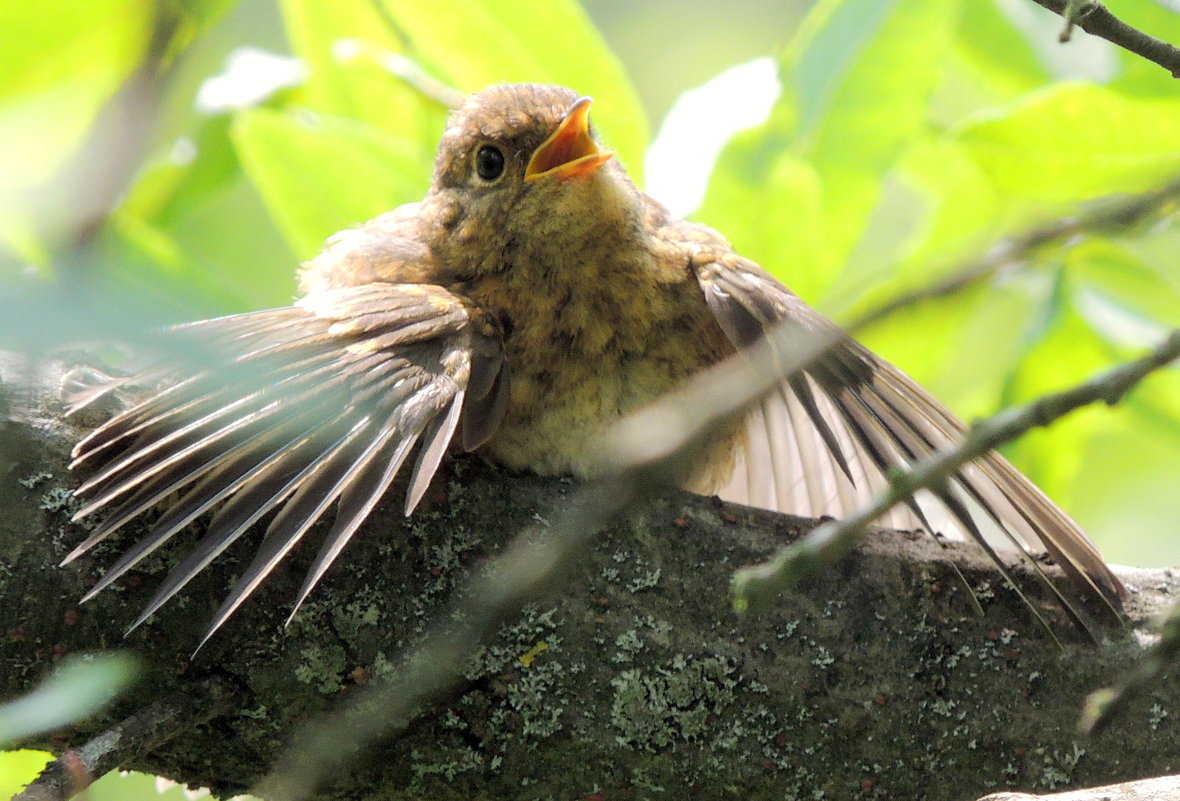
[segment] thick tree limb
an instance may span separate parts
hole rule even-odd
[[[320,793],[330,798],[410,798],[685,797],[813,794],[847,798],[870,787],[891,797],[964,798],[1002,789],[1030,790],[1105,783],[1167,772],[1179,744],[1174,680],[1135,701],[1099,740],[1078,741],[1073,728],[1084,694],[1127,671],[1142,648],[1132,640],[1097,649],[1079,643],[1065,653],[1053,647],[987,562],[963,547],[941,548],[924,535],[882,534],[766,615],[747,620],[733,615],[726,590],[733,568],[761,559],[814,523],[680,494],[650,504],[626,525],[614,526],[593,543],[567,578],[470,654],[464,682],[445,698],[409,716],[404,731],[358,754]],[[123,541],[66,570],[54,565],[83,534],[68,518],[70,478],[63,457],[78,431],[60,420],[51,371],[41,373],[19,405],[7,397],[10,421],[0,432],[3,478],[0,484],[0,682],[6,697],[26,691],[65,653],[128,646],[151,668],[136,692],[101,717],[30,744],[65,752],[156,702],[216,677],[242,689],[235,711],[179,732],[146,753],[126,753],[117,763],[232,793],[252,785],[276,759],[299,722],[333,707],[373,678],[399,674],[398,655],[411,652],[467,575],[537,516],[551,520],[568,501],[566,483],[506,475],[469,460],[455,463],[425,512],[405,521],[395,507],[378,513],[289,630],[280,628],[304,567],[299,558],[193,660],[187,657],[249,548],[230,552],[177,601],[125,641],[121,635],[179,550],[170,551],[81,610],[74,603]],[[1134,589],[1132,612],[1137,632],[1180,591],[1180,582],[1167,571],[1125,571],[1121,575]],[[987,615],[978,619],[950,569],[957,563],[980,593]],[[31,382],[27,374],[0,367],[4,381]]]

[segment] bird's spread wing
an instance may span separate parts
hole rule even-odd
[[[91,598],[204,512],[217,509],[203,539],[172,571],[135,625],[143,621],[259,519],[275,511],[256,556],[216,616],[211,635],[330,507],[336,505],[335,521],[295,603],[297,608],[392,482],[416,444],[420,443],[405,503],[407,515],[420,500],[455,432],[463,448],[473,450],[490,436],[502,418],[507,398],[507,375],[498,327],[455,295],[436,285],[376,283],[316,292],[296,306],[204,321],[173,330],[169,342],[208,363],[109,421],[75,446],[72,466],[87,466],[93,473],[77,492],[86,502],[77,519],[105,509],[107,517],[64,561],[70,562],[148,508],[176,494],[148,535],[123,555],[86,596]]]
[[[838,337],[838,342],[819,362],[785,382],[748,415],[747,441],[733,478],[720,494],[728,499],[792,513],[842,517],[858,508],[886,484],[885,472],[957,443],[965,428],[949,411],[910,378],[845,335],[753,263],[727,253],[697,265],[697,277],[715,317],[735,346],[746,347],[780,322],[798,328],[801,336],[820,334]],[[1042,546],[1079,586],[1116,610],[1126,592],[1082,530],[1058,507],[996,452],[961,470],[947,490],[920,496],[881,523],[911,529],[916,522],[931,532],[949,526],[977,540],[1006,572],[990,541],[999,536],[1030,558]],[[1076,610],[1062,597],[1067,612]]]

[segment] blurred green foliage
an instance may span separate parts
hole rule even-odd
[[[126,654],[110,653],[69,658],[57,667],[52,675],[35,690],[24,697],[0,704],[0,745],[54,730],[72,722],[83,719],[104,706],[133,683],[137,669],[134,658]]]
[[[387,69],[393,56],[465,92],[495,81],[533,80],[566,84],[595,97],[595,123],[637,180],[648,137],[648,115],[625,69],[575,0],[335,0],[258,0],[152,4],[147,0],[54,0],[34,6],[10,3],[0,8],[0,176],[0,346],[57,345],[153,325],[287,303],[295,292],[294,267],[333,232],[423,195],[446,109]],[[778,56],[783,92],[767,122],[734,138],[716,165],[699,219],[714,226],[816,306],[844,321],[901,291],[922,287],[1007,236],[1069,213],[1101,196],[1148,191],[1180,173],[1180,109],[1175,80],[1159,67],[1076,31],[1069,46],[1054,41],[1062,21],[1026,0],[820,0]],[[1172,212],[1129,230],[1092,231],[1036,252],[980,287],[903,311],[864,334],[869,344],[912,374],[968,419],[1076,382],[1142,349],[1180,319],[1180,225]],[[1157,374],[1116,410],[1089,409],[1012,446],[1009,455],[1088,529],[1115,562],[1179,563],[1180,371]],[[92,135],[141,63],[164,7],[172,19],[159,63],[161,92],[128,107],[102,140]],[[249,92],[233,70],[220,98],[206,92],[231,48],[245,43],[292,56]],[[1154,0],[1125,0],[1116,10],[1125,20],[1166,41],[1180,44],[1180,15]],[[100,195],[102,169],[120,170],[119,148],[130,142],[138,148],[116,179],[115,203],[95,228],[77,224],[86,201]],[[639,37],[620,6],[604,28]],[[642,74],[662,56],[651,35]],[[797,10],[781,12],[784,30],[794,25]]]

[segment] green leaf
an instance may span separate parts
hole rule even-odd
[[[96,89],[105,85],[106,91],[98,90],[95,94],[100,97],[113,89],[119,79],[132,68],[140,57],[152,17],[153,3],[142,0],[97,0],[80,4],[70,0],[47,0],[37,4],[35,13],[22,3],[7,3],[0,7],[0,41],[4,54],[5,69],[0,72],[0,98],[27,95],[54,87],[82,81]]]
[[[1173,97],[1166,100],[1127,97],[1096,85],[1059,84],[1032,95],[1002,112],[964,126],[956,136],[1002,191],[1026,197],[1059,202],[1083,199],[1106,193],[1143,191],[1162,182],[1164,178],[1180,170],[1180,104]]]
[[[1032,90],[1049,80],[1048,73],[1025,36],[1021,34],[1001,12],[997,2],[986,1],[964,3],[954,47],[957,62],[970,72],[974,80],[1002,98],[1007,99]]]
[[[595,98],[594,123],[637,181],[641,180],[642,156],[649,139],[644,111],[623,68],[579,4],[570,0],[488,0],[479,4],[463,0],[433,0],[428,3],[407,3],[386,0],[385,7],[407,40],[407,54],[464,91],[475,91],[495,82],[532,82],[560,84]]]
[[[1180,269],[1172,268],[1170,276],[1160,272],[1175,262],[1174,258],[1154,264],[1140,257],[1121,243],[1100,237],[1090,237],[1072,248],[1066,258],[1067,271],[1079,312],[1088,322],[1092,330],[1114,347],[1154,345],[1168,329],[1180,326]]]
[[[432,155],[417,141],[398,138],[375,127],[347,119],[256,109],[241,113],[230,131],[246,172],[259,191],[295,254],[304,259],[316,254],[326,237],[341,229],[369,219],[400,204],[421,198],[428,184]]]
[[[379,4],[368,0],[339,0],[329,3],[318,0],[281,0],[280,4],[288,37],[294,50],[307,64],[309,73],[300,101],[314,110],[330,115],[367,122],[405,138],[418,140],[433,146],[440,135],[445,117],[445,109],[388,72],[371,58],[342,58],[342,43],[362,39],[368,51],[406,56],[404,37],[394,26]]]
[[[1174,477],[1180,469],[1180,412],[1175,401],[1180,395],[1180,372],[1165,369],[1152,375],[1114,408],[1091,405],[1055,422],[1051,428],[1035,430],[1005,450],[1009,457],[1093,536],[1109,560],[1121,563],[1146,564],[1174,564],[1180,556],[1173,530],[1159,522],[1180,517],[1180,496],[1174,490]],[[1028,401],[1044,393],[1064,389],[1096,375],[1120,361],[1141,354],[1142,349],[1114,349],[1067,305],[1044,331],[1015,376],[1012,387],[1013,400]]]
[[[96,113],[135,65],[140,56],[150,24],[151,3],[140,0],[100,0],[81,4],[66,0],[52,0],[32,8],[22,3],[0,3],[0,48],[5,66],[0,71],[0,176],[0,239],[27,249],[46,210],[29,200],[63,165],[83,139]]]
[[[832,268],[832,253],[822,234],[822,188],[819,176],[811,165],[785,150],[767,147],[761,130],[740,135],[727,147],[711,177],[705,204],[697,216],[718,228],[735,243],[739,252],[786,277],[803,297],[814,297],[826,283]]]
[[[907,154],[901,169],[907,183],[926,197],[931,212],[925,220],[921,235],[914,239],[911,249],[897,266],[898,275],[910,286],[939,276],[957,260],[973,256],[1003,233],[998,227],[1005,209],[1003,196],[996,189],[990,178],[971,157],[968,150],[952,139],[939,137],[920,140]]]
[[[1174,400],[1180,396],[1180,376],[1174,369],[1149,376],[1144,385],[1115,409],[1095,408],[1087,419],[1076,422],[1080,430],[1089,422],[1090,430],[1078,433],[1074,441],[1084,439],[1077,453],[1082,466],[1061,496],[1070,512],[1102,546],[1105,556],[1114,563],[1151,566],[1180,564],[1180,541],[1168,521],[1180,520],[1180,494],[1175,491],[1175,476],[1180,474],[1180,422]],[[1071,441],[1056,436],[1046,447],[1071,447]]]
[[[62,663],[54,673],[35,690],[22,698],[0,706],[0,744],[46,732],[84,718],[104,706],[131,684],[137,671],[134,660],[127,654],[104,654],[90,657],[76,657]]]
[[[700,217],[726,233],[740,250],[787,279],[814,303],[832,283],[866,230],[869,218],[880,201],[885,180],[909,145],[926,130],[927,104],[952,37],[959,4],[956,0],[832,0],[820,3],[807,17],[796,39],[783,56],[784,94],[770,120],[760,128],[735,140],[721,157]],[[813,212],[803,219],[786,220],[773,209],[785,190],[771,166],[783,163],[783,152],[789,152],[794,174],[814,176],[808,197],[803,201]],[[753,197],[769,199],[758,215],[750,213],[750,204],[734,204],[733,181],[745,182]],[[817,244],[799,260],[789,243],[798,239]],[[759,228],[783,224],[780,236],[769,236]]]
[[[1026,336],[1044,302],[1047,289],[1043,276],[1033,274],[1001,283],[986,284],[962,291],[948,298],[931,301],[902,310],[857,336],[870,348],[903,369],[963,419],[994,414],[1001,406],[1000,389],[1027,351]]]
[[[941,72],[940,67],[953,33],[958,3],[951,0],[913,0],[885,3],[880,0],[858,0],[840,3],[826,27],[798,43],[785,61],[789,72],[793,54],[796,70],[789,80],[802,102],[801,127],[798,140],[822,177],[825,200],[825,233],[841,255],[848,253],[863,231],[864,222],[879,200],[883,176],[891,169],[911,139],[925,130],[927,102]],[[834,36],[847,36],[843,28],[858,25],[857,36],[845,38],[840,59],[821,50],[831,50]],[[821,58],[834,74],[822,73],[822,82],[808,65]],[[827,89],[818,101],[808,99],[816,96],[815,82]]]
[[[0,752],[0,798],[11,798],[23,789],[25,785],[32,781],[53,758],[52,754],[46,752],[29,750]]]
[[[169,40],[157,44],[166,51],[161,60],[165,68],[175,64],[184,49],[228,7],[230,0],[198,0],[191,3],[158,5],[148,0],[97,0],[80,4],[70,0],[51,0],[33,5],[18,3],[0,4],[0,49],[5,64],[0,73],[0,176],[0,238],[27,252],[43,230],[53,228],[60,201],[45,196],[45,187],[51,180],[78,181],[74,174],[94,165],[70,165],[69,159],[84,140],[97,115],[141,61],[147,59],[155,25],[170,24]],[[119,133],[106,131],[113,151],[137,140],[134,136],[118,141]],[[73,171],[68,175],[57,174],[66,167]]]
[[[643,110],[624,70],[579,5],[571,0],[492,0],[476,4],[458,0],[431,2],[377,4],[363,0],[344,0],[330,4],[309,0],[283,0],[284,17],[293,46],[312,68],[304,99],[315,109],[370,122],[402,136],[436,144],[442,129],[442,108],[368,59],[342,60],[338,52],[343,41],[361,39],[367,51],[386,52],[410,59],[432,76],[468,93],[498,82],[536,82],[561,84],[595,97],[594,122],[638,181],[649,135]]]

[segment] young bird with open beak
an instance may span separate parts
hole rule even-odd
[[[320,517],[335,506],[335,518],[298,598],[296,609],[414,454],[405,510],[412,513],[448,448],[458,447],[514,469],[585,477],[595,469],[594,444],[608,425],[753,342],[783,321],[805,332],[833,332],[833,325],[708,227],[676,219],[632,184],[617,160],[596,141],[589,123],[591,101],[563,87],[497,85],[469,97],[445,127],[427,196],[333,237],[301,273],[302,299],[293,306],[195,323],[176,331],[225,356],[225,365],[188,376],[112,419],[77,445],[73,461],[94,471],[77,493],[88,501],[77,517],[105,510],[107,516],[66,561],[73,559],[164,498],[176,495],[146,538],[129,549],[86,596],[91,598],[201,514],[216,509],[205,536],[168,576],[137,626],[261,517],[274,512],[256,556],[213,621],[215,631]],[[884,485],[883,472],[953,443],[964,428],[945,408],[901,372],[845,336],[818,363],[790,379],[708,447],[685,481],[687,489],[800,515],[842,517]],[[945,492],[898,509],[885,524],[925,528],[933,508],[987,548],[982,531],[997,530],[1028,549],[1044,548],[1084,592],[1116,611],[1125,591],[1079,526],[998,454],[993,453],[962,472]]]

